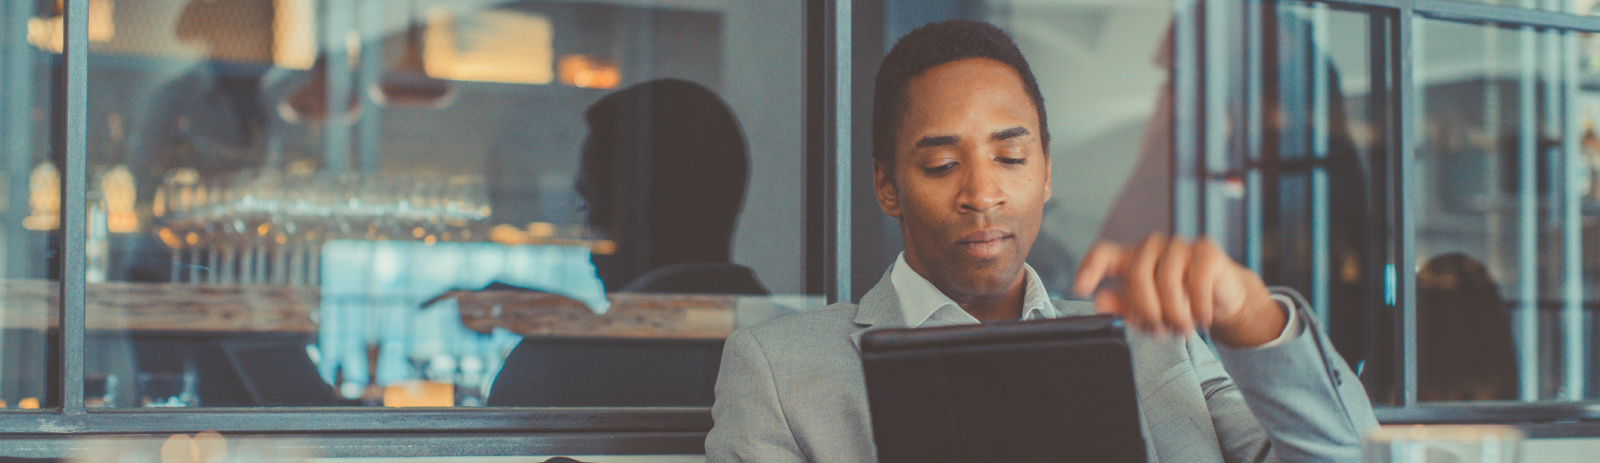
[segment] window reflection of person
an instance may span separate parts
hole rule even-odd
[[[594,255],[594,264],[609,291],[763,294],[767,292],[750,269],[730,263],[732,241],[747,182],[749,165],[743,135],[731,110],[711,90],[684,80],[662,79],[644,83],[607,95],[592,106],[585,115],[591,131],[584,144],[581,168],[575,187],[587,204],[589,226],[617,244],[613,255]]]
[[[580,171],[573,187],[586,202],[588,227],[616,245],[612,254],[594,254],[592,260],[607,292],[734,294],[768,294],[751,269],[731,263],[731,243],[748,176],[748,163],[744,138],[730,109],[713,92],[693,83],[669,78],[642,83],[605,96],[588,109],[586,118],[591,130],[583,146]],[[551,288],[526,288],[495,281],[480,291],[451,290],[424,303],[453,297],[465,311],[483,311],[508,301],[491,291],[543,291]],[[558,306],[583,306],[580,301],[550,292],[533,305],[548,308]]]
[[[1463,254],[1448,254],[1430,259],[1418,272],[1417,337],[1418,399],[1424,401],[1495,400],[1515,400],[1517,396],[1517,375],[1511,333],[1505,328],[1512,324],[1495,282],[1483,264]]]
[[[284,122],[274,109],[276,99],[272,86],[265,84],[272,67],[270,24],[251,16],[266,13],[259,2],[235,0],[198,0],[188,3],[179,14],[173,34],[180,40],[206,48],[208,55],[176,77],[169,79],[153,90],[144,102],[129,141],[128,163],[137,180],[140,202],[147,205],[164,176],[178,169],[194,169],[202,179],[212,179],[276,163],[268,158],[277,154],[273,136]],[[168,281],[171,269],[162,244],[150,237],[137,245],[145,250],[131,250],[111,276],[113,280],[141,281]]]

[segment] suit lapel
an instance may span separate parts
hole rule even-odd
[[[857,308],[857,314],[854,321],[858,326],[857,330],[851,333],[851,340],[857,351],[860,351],[860,339],[867,330],[875,328],[896,328],[904,326],[904,316],[900,307],[898,295],[894,288],[890,277],[893,267],[883,275],[877,284],[865,294]]]

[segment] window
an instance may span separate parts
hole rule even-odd
[[[59,326],[58,309],[60,303],[62,255],[66,249],[60,231],[67,201],[63,201],[61,184],[66,166],[66,146],[60,143],[66,106],[51,96],[59,94],[59,82],[48,77],[61,73],[61,61],[35,45],[43,37],[32,31],[52,26],[51,18],[58,18],[59,12],[36,7],[35,2],[17,2],[0,8],[0,16],[5,22],[0,49],[0,88],[4,88],[3,111],[10,116],[0,122],[0,139],[4,139],[4,181],[0,231],[0,252],[4,252],[0,274],[7,295],[0,299],[0,407],[7,411],[59,407],[59,385],[54,378],[59,369],[54,326]]]
[[[1243,184],[1242,202],[1210,195],[1179,201],[1179,216],[1195,215],[1201,230],[1212,230],[1216,209],[1238,211],[1221,226],[1243,224],[1241,253],[1272,283],[1295,287],[1311,298],[1336,345],[1362,378],[1385,419],[1393,421],[1459,420],[1415,406],[1445,402],[1488,404],[1589,400],[1591,394],[1591,275],[1585,263],[1590,174],[1585,149],[1587,50],[1580,45],[1599,24],[1571,13],[1587,13],[1587,5],[1519,4],[1552,12],[1448,1],[1408,2],[1279,1],[1258,12],[1246,8],[1240,17],[1260,17],[1261,48],[1259,65],[1244,67],[1246,101],[1261,101],[1258,111],[1232,121],[1261,130],[1226,134],[1244,145],[1247,158],[1189,173],[1215,191]],[[1216,77],[1209,67],[1201,79]]]
[[[805,2],[626,2],[289,0],[11,2],[4,15],[5,135],[11,147],[4,243],[8,294],[0,303],[0,400],[0,428],[9,433],[343,432],[388,435],[391,450],[406,446],[395,432],[426,431],[435,452],[698,453],[724,336],[733,329],[824,303],[805,241],[822,227],[804,208],[820,191],[805,185],[807,100]],[[487,434],[512,430],[567,434],[497,446]],[[53,418],[12,413],[25,404]],[[58,220],[81,207],[82,222]],[[55,426],[88,417],[93,426]],[[24,450],[51,455],[44,443]]]
[[[959,17],[990,21],[1011,32],[1038,71],[1053,118],[1056,195],[1033,263],[1063,297],[1080,253],[1096,238],[1133,239],[1152,229],[1215,236],[1269,280],[1304,292],[1390,423],[1483,419],[1477,412],[1515,404],[1513,421],[1583,418],[1581,409],[1531,405],[1595,398],[1592,268],[1595,85],[1592,2],[1474,2],[1447,0],[1105,1],[872,2],[745,0],[652,2],[437,1],[313,0],[69,0],[8,3],[0,15],[0,137],[6,140],[0,238],[7,296],[0,298],[0,429],[31,456],[60,455],[59,438],[88,434],[294,434],[353,456],[410,455],[418,441],[432,454],[697,453],[711,420],[705,407],[721,337],[733,328],[865,292],[899,250],[898,226],[880,213],[870,191],[870,84],[877,62],[897,37],[926,22]],[[726,109],[725,124],[674,115],[716,112]],[[614,377],[594,373],[598,365],[632,365]],[[651,370],[673,378],[672,384],[636,381]]]

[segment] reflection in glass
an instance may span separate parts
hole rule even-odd
[[[1170,226],[1171,80],[1171,39],[1172,5],[1168,2],[1029,2],[998,0],[984,3],[982,18],[1011,33],[1037,75],[1050,119],[1053,200],[1045,205],[1044,226],[1027,259],[1053,295],[1067,298],[1081,255],[1098,239],[1135,243],[1153,230],[1167,231]],[[906,7],[895,22],[913,27],[944,18],[926,18],[918,8]],[[899,249],[895,247],[882,264],[855,263],[873,269],[871,278],[878,278],[878,269],[889,266]],[[910,30],[888,32],[890,37],[899,37]],[[894,235],[899,236],[898,224],[890,222]]]
[[[1429,20],[1422,22],[1417,81],[1421,92],[1416,184],[1410,186],[1417,212],[1418,344],[1419,398],[1426,400],[1569,400],[1586,396],[1586,310],[1594,273],[1582,266],[1582,236],[1589,233],[1584,166],[1575,147],[1581,146],[1570,110],[1581,96],[1567,76],[1567,36],[1555,32],[1504,28]],[[1515,371],[1511,384],[1501,382],[1508,371]]]
[[[1393,335],[1398,320],[1381,290],[1384,241],[1378,189],[1384,184],[1383,167],[1391,155],[1387,132],[1395,102],[1381,34],[1388,29],[1386,16],[1359,11],[1338,10],[1319,3],[1281,2],[1276,10],[1276,41],[1268,44],[1268,67],[1277,71],[1267,97],[1278,101],[1267,121],[1268,150],[1277,158],[1264,163],[1263,214],[1267,246],[1262,250],[1271,282],[1298,288],[1310,299],[1334,345],[1357,372],[1375,403],[1396,403]]]
[[[670,2],[639,6],[600,2],[491,1],[470,3],[414,0],[397,9],[382,0],[105,0],[115,32],[94,44],[90,58],[91,225],[89,391],[107,407],[167,407],[572,405],[704,405],[723,339],[735,324],[756,323],[818,302],[800,294],[801,3],[769,0],[718,4]]]
[[[1417,320],[1418,358],[1418,400],[1425,401],[1515,400],[1517,396],[1516,366],[1510,330],[1511,320],[1494,279],[1482,264],[1463,254],[1448,254],[1436,257],[1423,264],[1418,273]]]
[[[586,113],[590,131],[584,145],[583,157],[575,188],[587,205],[588,225],[618,244],[614,253],[594,257],[605,286],[634,292],[764,294],[768,292],[748,268],[730,263],[732,238],[747,182],[748,161],[742,132],[728,107],[714,94],[702,86],[683,80],[656,80],[613,93],[595,103]]]
[[[7,97],[0,100],[0,141],[0,158],[0,222],[0,305],[0,411],[56,407],[61,401],[55,395],[56,351],[61,240],[61,195],[64,146],[55,137],[62,133],[64,95],[55,83],[63,70],[59,53],[61,12],[49,3],[23,1],[0,4],[0,20],[9,26],[0,29],[0,91]],[[91,35],[104,32],[104,26],[92,28]]]

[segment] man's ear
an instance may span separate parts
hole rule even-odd
[[[1050,160],[1051,158],[1048,151],[1048,146],[1046,143],[1044,151],[1044,187],[1046,192],[1045,201],[1050,200],[1053,194],[1053,186],[1051,178],[1052,168]]]
[[[901,210],[892,170],[881,162],[874,162],[873,170],[874,176],[874,187],[879,204],[884,213],[895,218],[901,218]]]

